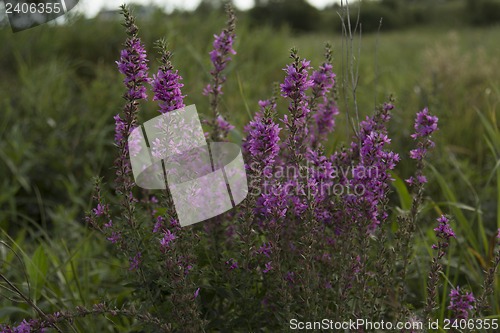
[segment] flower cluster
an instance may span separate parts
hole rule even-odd
[[[432,248],[440,251],[440,256],[444,256],[444,251],[449,245],[449,238],[457,238],[453,230],[449,224],[449,219],[445,215],[441,215],[437,220],[439,224],[434,230],[438,239],[438,244],[432,244]]]
[[[142,252],[137,252],[135,256],[130,258],[129,259],[129,265],[130,263],[129,269],[130,271],[134,271],[138,269],[141,263]]]
[[[291,55],[294,60],[294,63],[288,65],[283,69],[286,74],[284,81],[280,86],[281,90],[281,97],[289,98],[294,102],[300,103],[303,109],[305,106],[306,92],[309,88],[313,87],[315,82],[314,79],[309,78],[310,61],[303,59],[301,60],[297,55],[297,51],[293,50]],[[318,82],[318,85],[322,83],[324,87],[318,87],[322,92],[323,96],[327,87],[323,83],[326,79],[326,75],[324,73],[315,75]],[[320,83],[319,76],[325,76],[325,79]],[[294,107],[293,105],[289,107]]]
[[[314,122],[309,124],[311,145],[314,148],[318,147],[322,142],[326,141],[327,135],[332,132],[335,126],[335,116],[339,113],[335,98],[336,98],[334,88],[336,75],[333,71],[332,58],[332,52],[331,45],[327,42],[325,49],[325,62],[316,70],[312,73],[311,78],[313,82],[312,93],[309,103],[314,112],[312,116]]]
[[[276,103],[272,100],[267,100],[265,101],[259,101],[260,112],[256,113],[254,119],[244,128],[248,134],[247,140],[244,145],[244,149],[248,151],[252,157],[252,159],[260,164],[260,170],[270,170],[266,167],[273,165],[280,149],[279,144],[280,139],[279,135],[281,128],[273,121],[273,115],[276,109]]]
[[[354,191],[356,187],[364,189],[363,196],[353,197],[355,204],[366,208],[358,213],[354,210],[352,216],[359,221],[367,219],[371,221],[368,231],[372,231],[385,220],[388,216],[387,212],[384,206],[387,202],[387,197],[390,184],[392,180],[389,171],[394,169],[400,159],[398,154],[385,149],[391,142],[387,135],[386,123],[390,120],[390,112],[394,107],[392,103],[387,103],[378,109],[377,113],[372,117],[368,117],[360,123],[359,143],[353,142],[350,147],[355,156],[359,156],[357,163],[354,167],[354,178],[349,182]],[[365,170],[371,170],[371,172],[365,172]]]
[[[149,82],[148,71],[149,69],[147,63],[148,62],[146,52],[144,46],[141,42],[141,40],[134,35],[125,42],[126,48],[121,51],[120,60],[116,62],[120,73],[125,75],[124,81],[123,81],[128,90],[125,95],[126,100],[133,100],[146,99],[147,97],[145,84]]]
[[[174,69],[171,62],[171,54],[167,49],[166,41],[158,41],[158,47],[160,50],[161,60],[161,64],[156,75],[154,75],[151,83],[153,92],[154,93],[153,100],[159,101],[160,113],[165,113],[185,107],[183,100],[185,96],[182,95],[181,88],[185,85],[181,83],[182,77],[178,74],[178,70]]]
[[[159,104],[161,113],[166,113],[184,107],[183,98],[184,97],[181,93],[181,89],[184,85],[179,82],[183,79],[178,73],[178,71],[171,68],[160,68],[155,76],[153,75],[152,85],[154,94],[153,100],[157,100],[161,102]]]
[[[415,133],[410,136],[414,139],[421,138],[430,137],[432,133],[438,130],[437,124],[439,119],[435,116],[434,116],[429,113],[428,108],[424,108],[422,111],[417,113],[415,121],[414,130],[415,128]]]
[[[0,325],[0,332],[3,333],[28,333],[32,332],[32,324],[33,320],[29,322],[25,320],[23,320],[19,325],[15,327],[5,326]],[[46,330],[42,328],[39,332],[46,332]]]
[[[291,56],[293,63],[288,65],[283,69],[286,74],[284,81],[280,86],[281,90],[281,96],[290,99],[288,109],[291,116],[291,120],[286,114],[283,119],[283,122],[291,134],[287,142],[291,153],[298,157],[303,150],[301,142],[307,133],[307,118],[311,110],[306,93],[314,85],[314,81],[310,79],[309,75],[310,65],[310,61],[299,57],[296,49],[292,49]]]
[[[131,301],[152,312],[142,318],[135,312],[128,312],[157,331],[201,332],[206,331],[235,331],[235,324],[249,331],[282,331],[281,318],[306,317],[347,319],[354,314],[360,318],[383,318],[417,320],[421,313],[408,308],[407,271],[411,271],[412,235],[416,228],[426,178],[423,171],[428,151],[435,145],[431,137],[438,128],[438,119],[426,108],[417,113],[412,138],[417,145],[408,155],[417,165],[416,174],[405,181],[411,186],[411,206],[403,210],[392,209],[391,189],[401,157],[391,149],[388,125],[395,106],[392,98],[361,119],[352,119],[352,135],[346,145],[329,152],[328,136],[333,130],[338,112],[331,49],[327,45],[325,59],[315,70],[310,61],[300,57],[297,50],[291,49],[291,63],[284,67],[284,78],[271,97],[255,105],[255,115],[244,129],[243,149],[248,179],[249,195],[236,208],[204,222],[203,228],[180,226],[175,210],[174,199],[168,190],[156,196],[137,189],[131,179],[128,158],[137,153],[136,137],[127,147],[128,136],[136,124],[139,100],[147,97],[145,83],[150,83],[161,114],[185,107],[182,77],[174,68],[165,42],[159,42],[161,63],[157,72],[149,79],[146,53],[137,35],[137,28],[131,15],[124,9],[129,37],[117,63],[126,87],[124,112],[114,117],[116,127],[115,138],[120,154],[117,163],[116,200],[104,200],[100,192],[100,180],[96,184],[95,205],[87,214],[88,223],[103,234],[119,250],[128,266],[125,276],[138,286]],[[228,65],[231,59],[235,37],[234,14],[230,8],[226,29],[214,36],[213,49],[209,54],[212,64],[211,81],[203,91],[209,96],[213,117],[205,122],[212,127],[206,137],[223,140],[234,127],[219,112],[219,104]],[[434,229],[437,239],[427,281],[427,298],[422,319],[430,320],[443,300],[439,299],[444,260],[451,239],[456,237],[447,216],[441,214]],[[475,298],[472,292],[464,292],[458,287],[451,291],[449,308],[456,319],[467,319],[473,310],[481,314],[493,292],[495,273],[500,261],[500,252],[497,252],[487,273],[483,296]],[[42,329],[43,320],[23,321],[16,327],[0,326],[1,332],[29,332]],[[117,315],[120,311],[99,304],[92,310],[80,309],[78,315],[107,314]],[[166,143],[158,138],[150,143],[151,155],[161,159],[166,153]],[[176,146],[167,148],[175,152],[183,150]],[[157,316],[169,323],[162,327]],[[61,320],[71,321],[74,317],[64,316]],[[398,191],[405,187],[398,182]]]
[[[417,148],[410,151],[410,158],[418,161],[417,170],[414,178],[413,176],[405,180],[410,186],[423,184],[427,182],[427,178],[422,174],[423,165],[423,161],[429,149],[434,148],[435,144],[430,138],[433,133],[438,130],[438,118],[435,116],[430,114],[428,108],[424,108],[423,110],[417,113],[414,125],[415,132],[411,136],[414,140],[418,140]]]
[[[214,79],[212,83],[207,85],[203,91],[204,95],[219,95],[223,93],[222,88],[226,78],[222,73],[225,69],[231,60],[230,54],[236,54],[236,52],[233,48],[234,38],[235,40],[234,23],[234,15],[230,15],[227,27],[218,35],[214,35],[213,50],[209,52],[210,58],[213,65],[213,69],[210,72]]]
[[[469,316],[469,312],[474,309],[474,305],[476,300],[472,292],[465,292],[461,290],[459,286],[458,286],[450,291],[450,303],[448,309],[452,311],[455,320],[459,320],[462,319],[467,320]]]
[[[228,133],[233,127],[221,115],[219,109],[219,101],[220,97],[223,93],[223,85],[227,78],[223,73],[231,59],[231,54],[237,54],[233,48],[233,44],[236,37],[235,30],[235,25],[236,19],[233,8],[229,5],[226,5],[226,12],[228,16],[228,20],[225,27],[219,35],[214,35],[213,50],[209,52],[210,59],[212,63],[213,67],[210,72],[211,76],[211,82],[204,87],[203,94],[210,97],[210,104],[213,114],[213,118],[206,123],[213,128],[211,137],[215,141],[222,140],[226,137]]]

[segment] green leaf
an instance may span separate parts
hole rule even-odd
[[[407,211],[411,208],[412,200],[412,199],[411,195],[410,195],[406,185],[402,179],[397,175],[393,172],[390,173],[395,180],[392,184],[393,184],[399,197],[400,203],[402,209]]]
[[[478,249],[479,247],[478,240],[475,234],[469,221],[464,214],[461,208],[458,208],[465,206],[459,202],[456,196],[448,184],[448,183],[442,175],[433,165],[429,164],[429,168],[432,170],[441,189],[443,194],[447,201],[456,204],[450,205],[448,204],[452,214],[464,236],[474,249]]]
[[[31,315],[33,314],[23,308],[12,306],[8,306],[0,308],[0,318],[6,318],[10,317],[11,314],[17,313],[21,313],[26,316],[29,317],[33,316]]]
[[[41,291],[45,284],[48,271],[48,260],[42,244],[40,244],[33,255],[33,257],[31,260],[27,259],[27,270],[30,281],[32,293],[32,298],[35,302],[40,297]]]

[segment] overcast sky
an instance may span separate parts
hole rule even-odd
[[[195,9],[200,2],[200,0],[80,0],[79,4],[75,8],[89,17],[95,16],[101,8],[112,9],[117,9],[122,3],[135,3],[147,5],[153,3],[169,11],[175,8]],[[311,4],[321,9],[328,5],[337,2],[341,2],[338,0],[306,0]],[[252,7],[254,3],[254,0],[232,0],[238,8],[244,10]]]

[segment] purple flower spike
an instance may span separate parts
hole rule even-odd
[[[138,269],[141,262],[141,258],[142,256],[141,252],[138,252],[134,257],[130,258],[129,259],[130,265],[129,269],[130,271],[134,271]]]
[[[224,30],[218,35],[214,35],[213,50],[209,53],[211,61],[214,66],[214,72],[222,72],[226,68],[227,64],[231,59],[230,54],[236,55],[236,52],[233,48],[233,44],[235,37],[234,32],[229,30]]]
[[[236,18],[232,7],[229,3],[226,8],[228,19],[225,29],[218,35],[214,35],[213,50],[209,52],[210,57],[213,67],[210,72],[212,78],[210,83],[206,85],[202,93],[210,98],[210,105],[213,112],[213,117],[208,123],[212,126],[213,130],[211,137],[214,141],[224,139],[229,132],[228,128],[232,126],[223,119],[219,112],[219,101],[220,97],[223,93],[223,85],[227,78],[223,73],[231,59],[231,54],[237,54],[233,48],[234,39],[236,38],[235,29],[235,24]]]
[[[114,244],[118,242],[120,239],[121,241],[121,234],[118,232],[112,232],[111,236],[106,238],[108,239],[107,240]]]
[[[156,75],[154,75],[151,83],[154,94],[153,100],[159,101],[160,110],[158,111],[163,114],[172,111],[185,107],[183,100],[185,96],[182,95],[181,88],[185,85],[181,83],[182,79],[177,70],[174,69],[170,60],[171,54],[167,49],[167,45],[165,41],[161,40],[156,43],[160,50],[161,62],[162,63]]]
[[[125,141],[126,136],[127,138],[128,133],[126,133],[126,125],[125,121],[121,118],[119,114],[118,114],[114,116],[115,124],[115,142],[117,145]]]
[[[126,100],[147,99],[146,88],[143,86],[150,81],[148,74],[149,69],[147,63],[148,62],[145,49],[139,38],[134,36],[126,40],[125,44],[126,48],[121,51],[120,60],[116,62],[119,70],[125,77],[123,82],[128,89],[125,95]]]
[[[256,114],[255,118],[245,128],[248,134],[244,147],[250,154],[255,162],[256,161],[262,164],[262,169],[267,170],[274,162],[280,150],[279,143],[280,140],[279,135],[281,129],[278,124],[276,124],[272,118],[276,105],[274,101],[262,101],[258,103],[262,106],[260,112]]]
[[[272,247],[270,242],[267,242],[262,245],[257,252],[269,258],[272,251]]]
[[[160,241],[161,249],[164,250],[169,248],[171,243],[177,238],[176,235],[169,230],[167,229],[164,234],[163,237]]]
[[[281,91],[281,95],[284,97],[289,98],[295,101],[306,97],[305,92],[314,85],[314,81],[309,78],[310,61],[304,59],[299,62],[294,63],[285,67],[284,70],[286,72],[286,76],[284,80],[284,83],[280,84]]]
[[[415,139],[422,138],[418,144],[416,149],[410,151],[410,158],[420,161],[424,159],[428,149],[433,148],[435,144],[430,139],[431,134],[437,130],[438,130],[437,124],[439,119],[436,116],[430,115],[428,109],[424,108],[421,112],[417,113],[414,126],[416,132],[410,136]]]
[[[326,95],[333,87],[335,83],[334,79],[337,75],[333,73],[333,66],[329,63],[325,63],[320,65],[318,70],[314,71],[311,77],[313,84],[313,93],[315,96],[322,97]]]
[[[99,203],[96,208],[93,209],[93,213],[97,216],[103,216],[101,215],[105,214],[106,208],[106,206]]]
[[[154,95],[153,100],[159,100],[160,113],[166,113],[184,107],[183,98],[186,97],[181,94],[181,89],[184,85],[180,82],[182,79],[177,70],[169,69],[165,70],[159,69],[156,75],[153,75],[153,81],[152,83]]]
[[[456,236],[449,224],[449,220],[445,215],[441,215],[437,220],[439,223],[438,228],[437,226],[434,230],[436,233],[437,237],[443,239],[447,241],[451,238],[456,238]]]
[[[216,119],[216,122],[219,129],[222,133],[223,137],[227,136],[228,133],[235,128],[234,126],[227,121],[220,115],[218,115]]]
[[[415,139],[419,137],[427,137],[429,136],[438,129],[437,125],[438,121],[437,117],[429,114],[428,108],[424,108],[421,112],[417,113],[414,127],[416,132],[410,136]]]
[[[438,125],[438,118],[430,114],[426,107],[422,111],[417,113],[414,126],[416,132],[410,136],[414,139],[418,141],[416,149],[410,150],[410,158],[417,161],[417,166],[416,177],[411,177],[405,181],[410,185],[421,187],[428,181],[423,174],[424,163],[423,162],[427,154],[428,150],[434,148],[435,144],[431,139],[430,141],[431,134],[438,130],[437,123]]]
[[[233,45],[236,35],[234,31],[235,27],[235,18],[234,13],[231,8],[228,7],[228,13],[229,19],[226,28],[218,35],[214,35],[213,50],[209,52],[211,62],[213,63],[213,68],[210,72],[214,79],[212,83],[206,86],[203,92],[204,95],[218,95],[222,94],[222,85],[225,81],[226,77],[220,74],[224,70],[231,59],[230,54],[236,54],[236,52],[233,48]]]
[[[267,273],[273,269],[272,264],[272,262],[270,261],[265,264],[265,269],[264,267],[263,273]]]
[[[229,270],[233,270],[238,268],[239,267],[237,261],[235,259],[231,258],[224,263],[228,266],[229,266]]]
[[[452,311],[454,315],[454,319],[458,320],[462,319],[467,320],[469,316],[469,311],[473,310],[476,300],[472,292],[465,292],[461,291],[459,286],[457,286],[456,289],[452,289],[450,293],[450,304],[447,308]]]
[[[437,219],[439,224],[434,230],[438,239],[438,243],[431,246],[433,249],[438,250],[438,258],[442,258],[446,253],[446,249],[449,245],[449,238],[457,238],[453,230],[449,224],[449,220],[446,216],[442,215]]]

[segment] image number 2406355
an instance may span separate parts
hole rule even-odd
[[[78,4],[78,0],[15,0],[4,0],[5,4],[5,14],[7,15],[13,32],[19,32],[48,22],[64,15]]]

